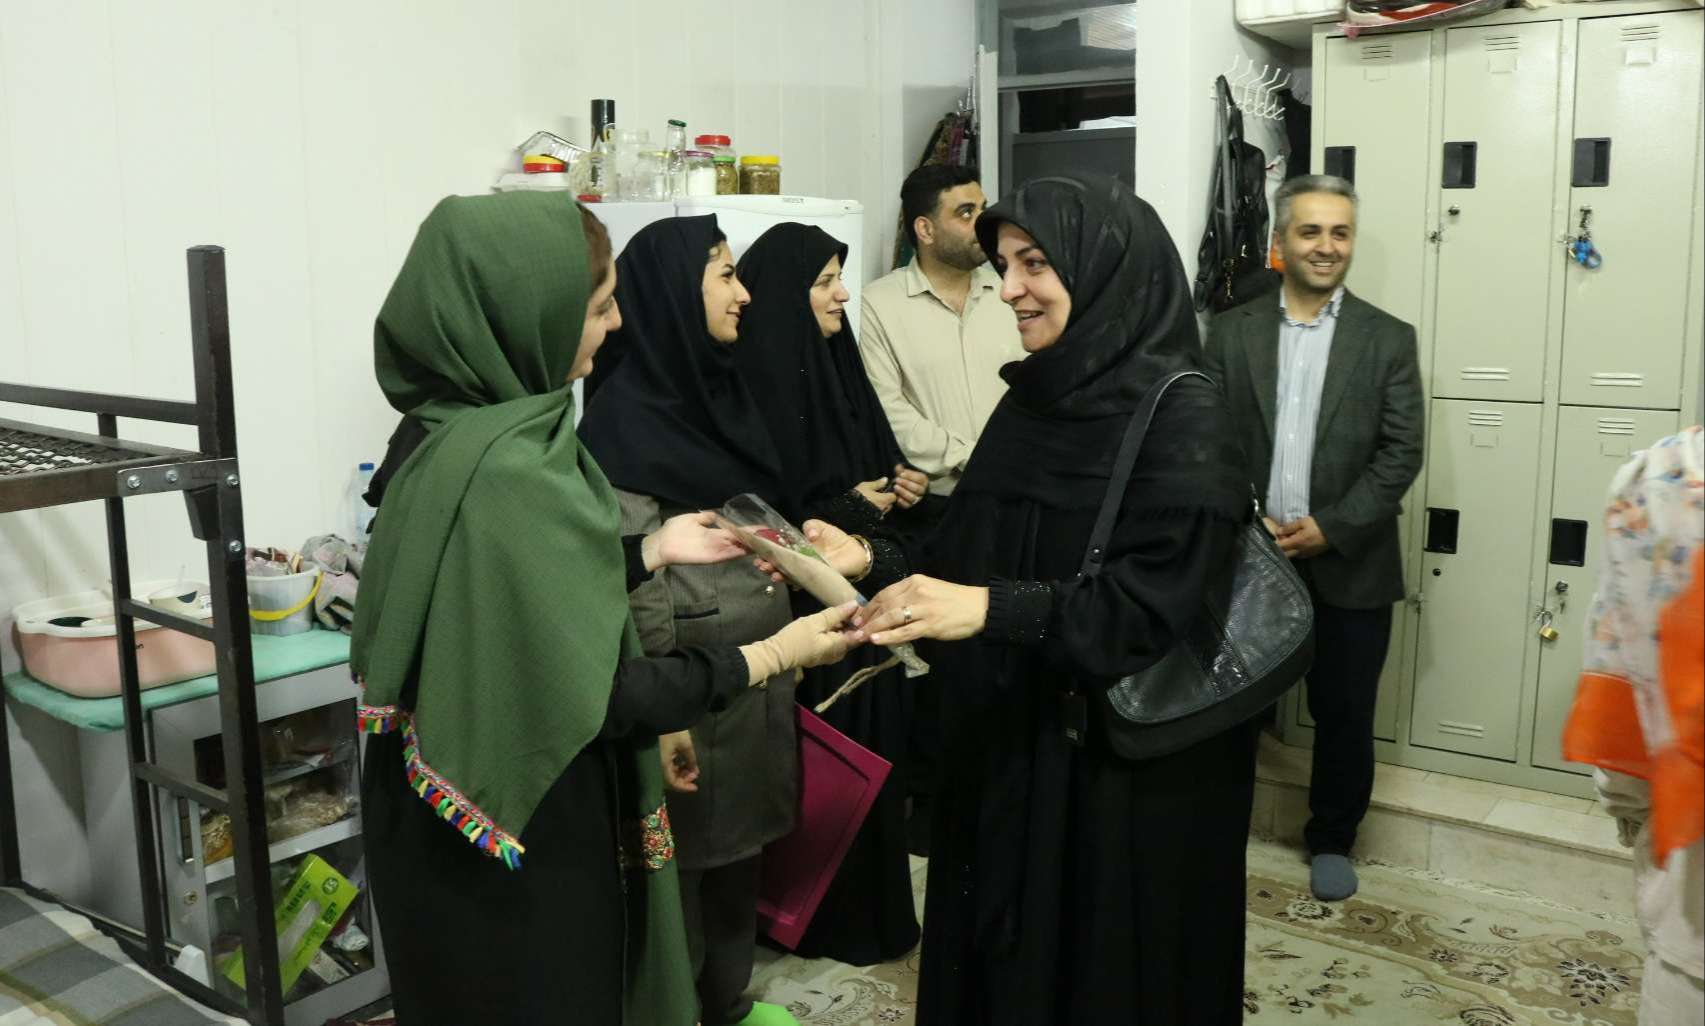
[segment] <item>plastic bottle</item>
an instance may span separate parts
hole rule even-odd
[[[376,468],[373,462],[362,462],[358,466],[350,497],[353,514],[351,542],[366,543],[375,514],[375,509],[368,504],[364,497],[372,482]]]

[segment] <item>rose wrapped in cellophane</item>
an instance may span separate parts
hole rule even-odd
[[[718,513],[718,525],[733,533],[748,550],[772,564],[790,581],[829,608],[854,600],[862,607],[868,600],[838,572],[828,565],[801,532],[759,497],[748,493],[731,498]],[[892,659],[852,675],[843,686],[815,708],[819,714],[874,675],[897,664],[904,666],[907,678],[929,673],[929,666],[916,653],[909,643],[891,647]]]

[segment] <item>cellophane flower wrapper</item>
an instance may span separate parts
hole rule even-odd
[[[827,564],[801,531],[756,495],[746,493],[729,500],[718,513],[718,525],[733,533],[749,551],[775,565],[786,578],[829,608],[854,600],[862,607],[868,600],[837,571]],[[929,673],[929,666],[915,652],[910,644],[901,644],[889,649],[901,662],[908,678]]]

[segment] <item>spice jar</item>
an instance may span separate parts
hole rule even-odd
[[[686,150],[683,154],[685,185],[685,195],[690,197],[711,196],[717,194],[717,179],[712,154],[702,150]]]
[[[779,195],[781,191],[781,168],[778,155],[747,155],[740,158],[740,193],[751,195]]]
[[[715,191],[717,195],[732,195],[740,193],[740,179],[735,156],[731,154],[714,156],[713,160],[715,180]]]

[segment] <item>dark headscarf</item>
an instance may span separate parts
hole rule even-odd
[[[985,212],[975,226],[985,253],[996,254],[999,226],[1009,223],[1025,231],[1039,243],[1074,300],[1069,323],[1057,344],[1002,371],[1019,401],[1034,412],[1078,420],[1132,411],[1151,385],[1173,371],[1196,367],[1200,346],[1190,293],[1175,246],[1152,207],[1115,179],[1086,176],[1081,178],[1051,177],[1033,181]]]
[[[753,390],[741,379],[733,345],[717,342],[707,332],[702,291],[703,274],[711,249],[724,238],[713,215],[667,219],[652,223],[635,235],[617,260],[617,300],[624,326],[607,341],[617,366],[601,375],[578,431],[614,486],[691,508],[716,508],[735,495],[750,491],[769,498],[781,489],[780,461]]]
[[[1200,345],[1189,285],[1170,235],[1151,206],[1113,178],[1046,177],[1025,185],[981,216],[975,228],[986,252],[996,255],[999,227],[1009,223],[1034,237],[1072,297],[1072,312],[1057,343],[1001,370],[1011,388],[987,423],[958,490],[1023,496],[1055,509],[1099,506],[1129,417],[1149,389],[1172,372],[1199,368]],[[1150,437],[1133,475],[1134,508],[1207,507],[1234,517],[1249,507],[1249,496],[1241,484],[1242,453],[1232,437]],[[1168,402],[1192,402],[1215,389],[1199,379],[1185,379],[1169,395]]]
[[[798,519],[812,505],[864,481],[890,476],[902,457],[888,420],[867,378],[850,324],[825,340],[810,305],[810,291],[823,267],[837,254],[845,265],[849,248],[818,227],[789,222],[775,225],[758,238],[739,261],[738,275],[753,297],[742,319],[741,340],[734,348],[735,362],[752,391],[763,398],[762,409],[781,461],[788,494],[776,497],[789,519]]]

